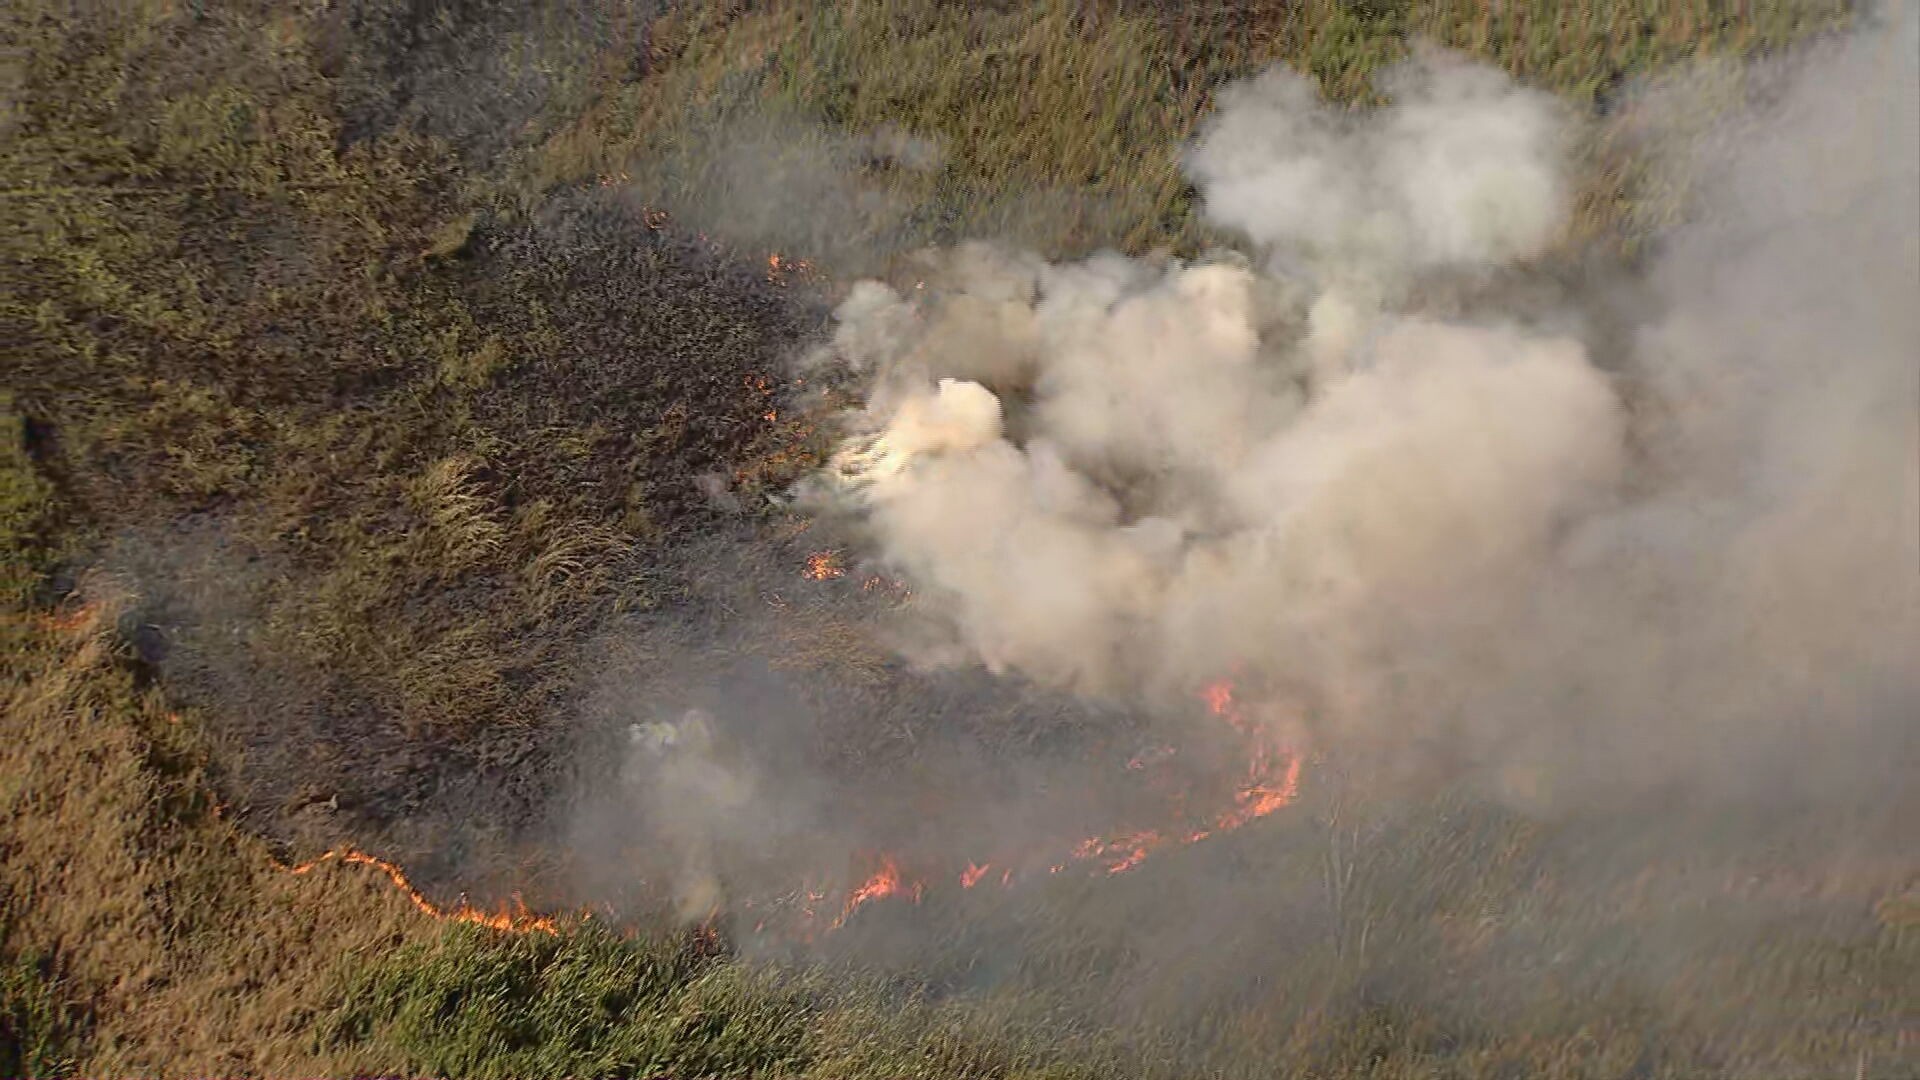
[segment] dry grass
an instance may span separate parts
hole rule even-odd
[[[916,244],[999,236],[1055,256],[1101,247],[1194,249],[1215,239],[1200,227],[1176,157],[1222,84],[1276,61],[1312,73],[1335,101],[1364,101],[1373,75],[1420,38],[1471,51],[1584,107],[1617,96],[1630,79],[1697,55],[1749,55],[1838,23],[1846,9],[1838,0],[1789,0],[1734,8],[1709,0],[1566,5],[1545,0],[1503,5],[1447,0],[1174,3],[1056,0],[1000,5],[883,0],[823,5],[782,0],[753,6],[687,4],[655,27],[651,78],[602,88],[590,107],[545,143],[523,179],[531,191],[593,177],[629,178],[669,207],[683,208],[715,232],[861,267]],[[1633,165],[1598,143],[1582,200],[1586,236],[1638,225]],[[917,165],[883,153],[892,132],[921,137],[939,148],[938,163]],[[780,218],[759,220],[759,205],[781,202]]]
[[[54,993],[72,1016],[70,1054],[83,1075],[175,1074],[189,1061],[203,1071],[229,1073],[320,1072],[349,1066],[318,1054],[309,1029],[341,964],[433,933],[395,893],[366,875],[336,870],[296,880],[273,868],[260,844],[223,819],[210,795],[191,723],[170,710],[157,691],[139,688],[115,643],[113,602],[103,599],[52,624],[32,626],[10,658],[12,673],[0,750],[8,804],[21,811],[6,816],[0,869],[8,952],[51,957]]]

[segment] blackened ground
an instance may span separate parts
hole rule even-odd
[[[550,121],[564,117],[594,81],[625,81],[644,77],[649,60],[649,27],[660,4],[651,0],[555,0],[537,5],[498,0],[351,0],[328,5],[315,21],[315,63],[334,86],[343,123],[339,134],[343,145],[370,140],[403,128],[449,141],[472,169],[488,169]]]
[[[645,224],[637,200],[595,190],[561,198],[539,222],[473,227],[460,255],[422,268],[417,286],[427,303],[443,288],[466,298],[461,330],[495,366],[477,387],[452,386],[432,368],[340,403],[344,421],[322,447],[298,447],[260,504],[124,532],[108,562],[144,596],[136,639],[185,703],[201,706],[229,749],[229,793],[247,823],[302,850],[349,841],[402,858],[429,885],[466,877],[505,856],[569,778],[590,649],[637,614],[674,626],[714,569],[682,553],[693,539],[733,533],[745,542],[765,525],[768,492],[808,458],[801,429],[766,419],[786,407],[781,372],[820,324],[813,298],[771,284],[731,256]],[[339,466],[367,451],[415,479],[395,485]],[[763,469],[770,454],[793,460]]]

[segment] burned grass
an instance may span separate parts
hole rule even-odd
[[[609,614],[660,600],[674,544],[759,513],[766,497],[811,460],[777,413],[783,361],[819,320],[809,301],[727,252],[647,225],[641,205],[597,189],[552,199],[535,218],[515,217],[481,198],[466,171],[485,122],[428,135],[401,121],[453,89],[411,85],[368,57],[326,54],[335,31],[374,49],[388,39],[235,4],[199,14],[155,6],[122,14],[56,2],[16,13],[29,58],[7,172],[33,186],[12,192],[25,228],[10,235],[9,354],[7,383],[33,436],[33,468],[9,469],[13,539],[129,574],[140,597],[135,638],[181,699],[206,706],[233,767],[227,777],[238,815],[268,834],[308,844],[379,835],[408,855],[459,847],[419,821],[474,819],[477,833],[499,832],[549,795],[576,652]],[[504,8],[442,13],[497,47]],[[401,6],[363,5],[328,19],[397,20]],[[58,541],[37,526],[58,491]],[[410,41],[439,23],[383,30]]]

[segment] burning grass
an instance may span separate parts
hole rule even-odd
[[[1635,962],[1612,974],[1604,958],[1657,925],[1682,933],[1688,910],[1653,911],[1581,881],[1580,846],[1535,825],[1468,806],[1425,803],[1359,817],[1318,796],[1294,822],[1168,855],[1161,873],[1206,875],[1216,859],[1242,862],[1238,913],[1174,917],[1179,898],[1147,875],[1043,881],[953,922],[936,964],[896,980],[743,961],[715,931],[627,937],[591,921],[561,920],[548,932],[514,934],[464,922],[394,883],[394,871],[329,862],[289,875],[210,801],[196,723],[137,686],[138,664],[115,646],[111,603],[39,622],[18,652],[4,743],[10,800],[34,813],[9,817],[0,836],[8,955],[4,1018],[34,1067],[102,1073],[415,1071],[443,1075],[690,1075],[1006,1077],[1183,1076],[1196,1067],[1263,1076],[1279,1061],[1316,1075],[1587,1075],[1818,1074],[1838,1059],[1868,1075],[1898,1074],[1900,1031],[1877,1025],[1899,1002],[1915,944],[1891,902],[1878,924],[1794,916],[1778,868],[1756,867],[1774,886],[1726,864],[1724,886],[1699,866],[1655,865],[1647,872],[1693,882],[1728,942],[1675,969],[1688,1005],[1662,1008]],[[1495,993],[1504,950],[1541,932],[1586,956],[1578,980],[1513,985],[1514,1001]],[[914,908],[882,912],[881,893],[909,891],[903,866],[883,863],[843,933],[875,943]],[[1226,956],[1266,956],[1286,978],[1223,998],[1193,977]],[[1413,966],[1473,979],[1489,992],[1476,1005],[1384,990]],[[1138,937],[1127,926],[1234,927],[1226,936]],[[1752,1010],[1775,1019],[1728,1044],[1729,1015]],[[1008,965],[987,987],[965,992],[984,965]],[[1635,889],[1667,897],[1673,890],[1642,877]],[[1010,947],[1004,918],[1027,929]],[[1105,987],[1094,1003],[1068,988]]]
[[[1533,822],[1448,804],[1353,809],[1284,746],[1251,746],[1235,791],[1198,819],[1116,826],[1024,865],[1000,851],[959,851],[920,882],[906,856],[876,853],[810,901],[854,962],[933,935],[936,958],[895,979],[741,960],[747,913],[715,932],[629,937],[587,921],[448,899],[481,867],[518,869],[514,832],[559,784],[581,659],[619,618],[737,601],[705,587],[700,542],[767,526],[766,498],[819,460],[825,443],[771,373],[820,323],[815,292],[867,259],[928,240],[1000,231],[1050,251],[1201,243],[1171,155],[1220,82],[1276,57],[1306,68],[1347,99],[1416,32],[1473,49],[1582,103],[1609,96],[1627,75],[1699,51],[1765,48],[1832,21],[1839,4],[1505,4],[959,5],[913,0],[844,4],[652,4],[344,3],[312,18],[261,3],[97,5],[27,0],[3,16],[23,59],[0,159],[20,226],[0,239],[8,270],[0,499],[7,676],[0,866],[0,1073],[351,1073],[1008,1077],[1244,1075],[1898,1075],[1913,1058],[1900,993],[1914,967],[1910,894],[1871,874],[1811,900],[1780,863],[1725,876],[1661,926],[1680,940],[1707,918],[1727,934],[1687,966],[1607,965],[1660,916],[1639,892],[1552,855]],[[880,700],[821,735],[847,767],[884,773],[912,760],[920,692],[855,624],[798,601],[781,617],[777,659]],[[774,559],[793,584],[904,603],[906,588],[800,536]],[[1084,730],[1010,707],[966,718],[989,746],[1078,746]],[[134,580],[137,604],[59,607],[83,566],[104,560]],[[1227,866],[1248,876],[1218,911],[1179,911],[1162,883]],[[1595,230],[1635,223],[1628,172],[1604,160],[1589,178]],[[773,218],[721,221],[765,160],[778,164]],[[1590,964],[1540,976],[1501,961],[1550,946]],[[1206,969],[1251,957],[1275,975],[1222,991]],[[1396,987],[1502,987],[1479,1007]],[[716,132],[755,151],[742,162],[702,156]],[[1158,749],[1128,759],[1144,783],[1165,761]],[[286,851],[339,853],[288,875]],[[1664,881],[1696,882],[1699,867],[1660,866]],[[1222,683],[1205,702],[1226,717],[1234,696]]]

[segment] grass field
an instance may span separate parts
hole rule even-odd
[[[784,378],[795,345],[821,333],[836,281],[888,268],[922,244],[1005,237],[1052,256],[1207,246],[1177,154],[1221,83],[1277,60],[1313,73],[1333,99],[1364,101],[1369,75],[1423,37],[1482,55],[1593,113],[1575,244],[1633,249],[1672,203],[1607,136],[1606,113],[1636,78],[1700,56],[1749,56],[1843,24],[1838,0],[1517,0],[956,3],[933,0],[595,0],[351,0],[331,5],[21,0],[6,10],[0,252],[0,536],[7,686],[0,768],[0,1076],[377,1074],[854,1077],[1894,1075],[1912,1063],[1915,902],[1880,866],[1828,887],[1822,921],[1788,921],[1762,896],[1717,956],[1660,984],[1553,974],[1485,1007],[1380,989],[1411,969],[1427,984],[1496,976],[1502,924],[1564,927],[1568,948],[1602,950],[1641,923],[1705,918],[1582,893],[1532,824],[1494,816],[1457,829],[1414,807],[1369,810],[1367,843],[1343,877],[1325,868],[1334,827],[1301,825],[1223,854],[1281,876],[1345,883],[1312,912],[1313,940],[1287,940],[1289,910],[1265,911],[1229,949],[1270,950],[1294,978],[1182,1010],[1151,955],[1074,929],[1071,889],[1027,899],[1032,938],[994,990],[959,994],[961,960],[904,974],[846,959],[766,962],[709,930],[619,934],[589,920],[526,936],[434,922],[364,867],[286,874],[283,864],[348,841],[392,856],[432,892],[525,862],[511,826],[561,785],[580,668],[611,624],[704,601],[705,546],[717,537],[777,561],[796,522],[773,500],[828,449]],[[803,661],[865,687],[898,678],[872,645],[817,632]],[[1058,988],[1096,971],[1139,993],[1115,1015]],[[1394,908],[1412,880],[1434,906],[1414,916]]]

